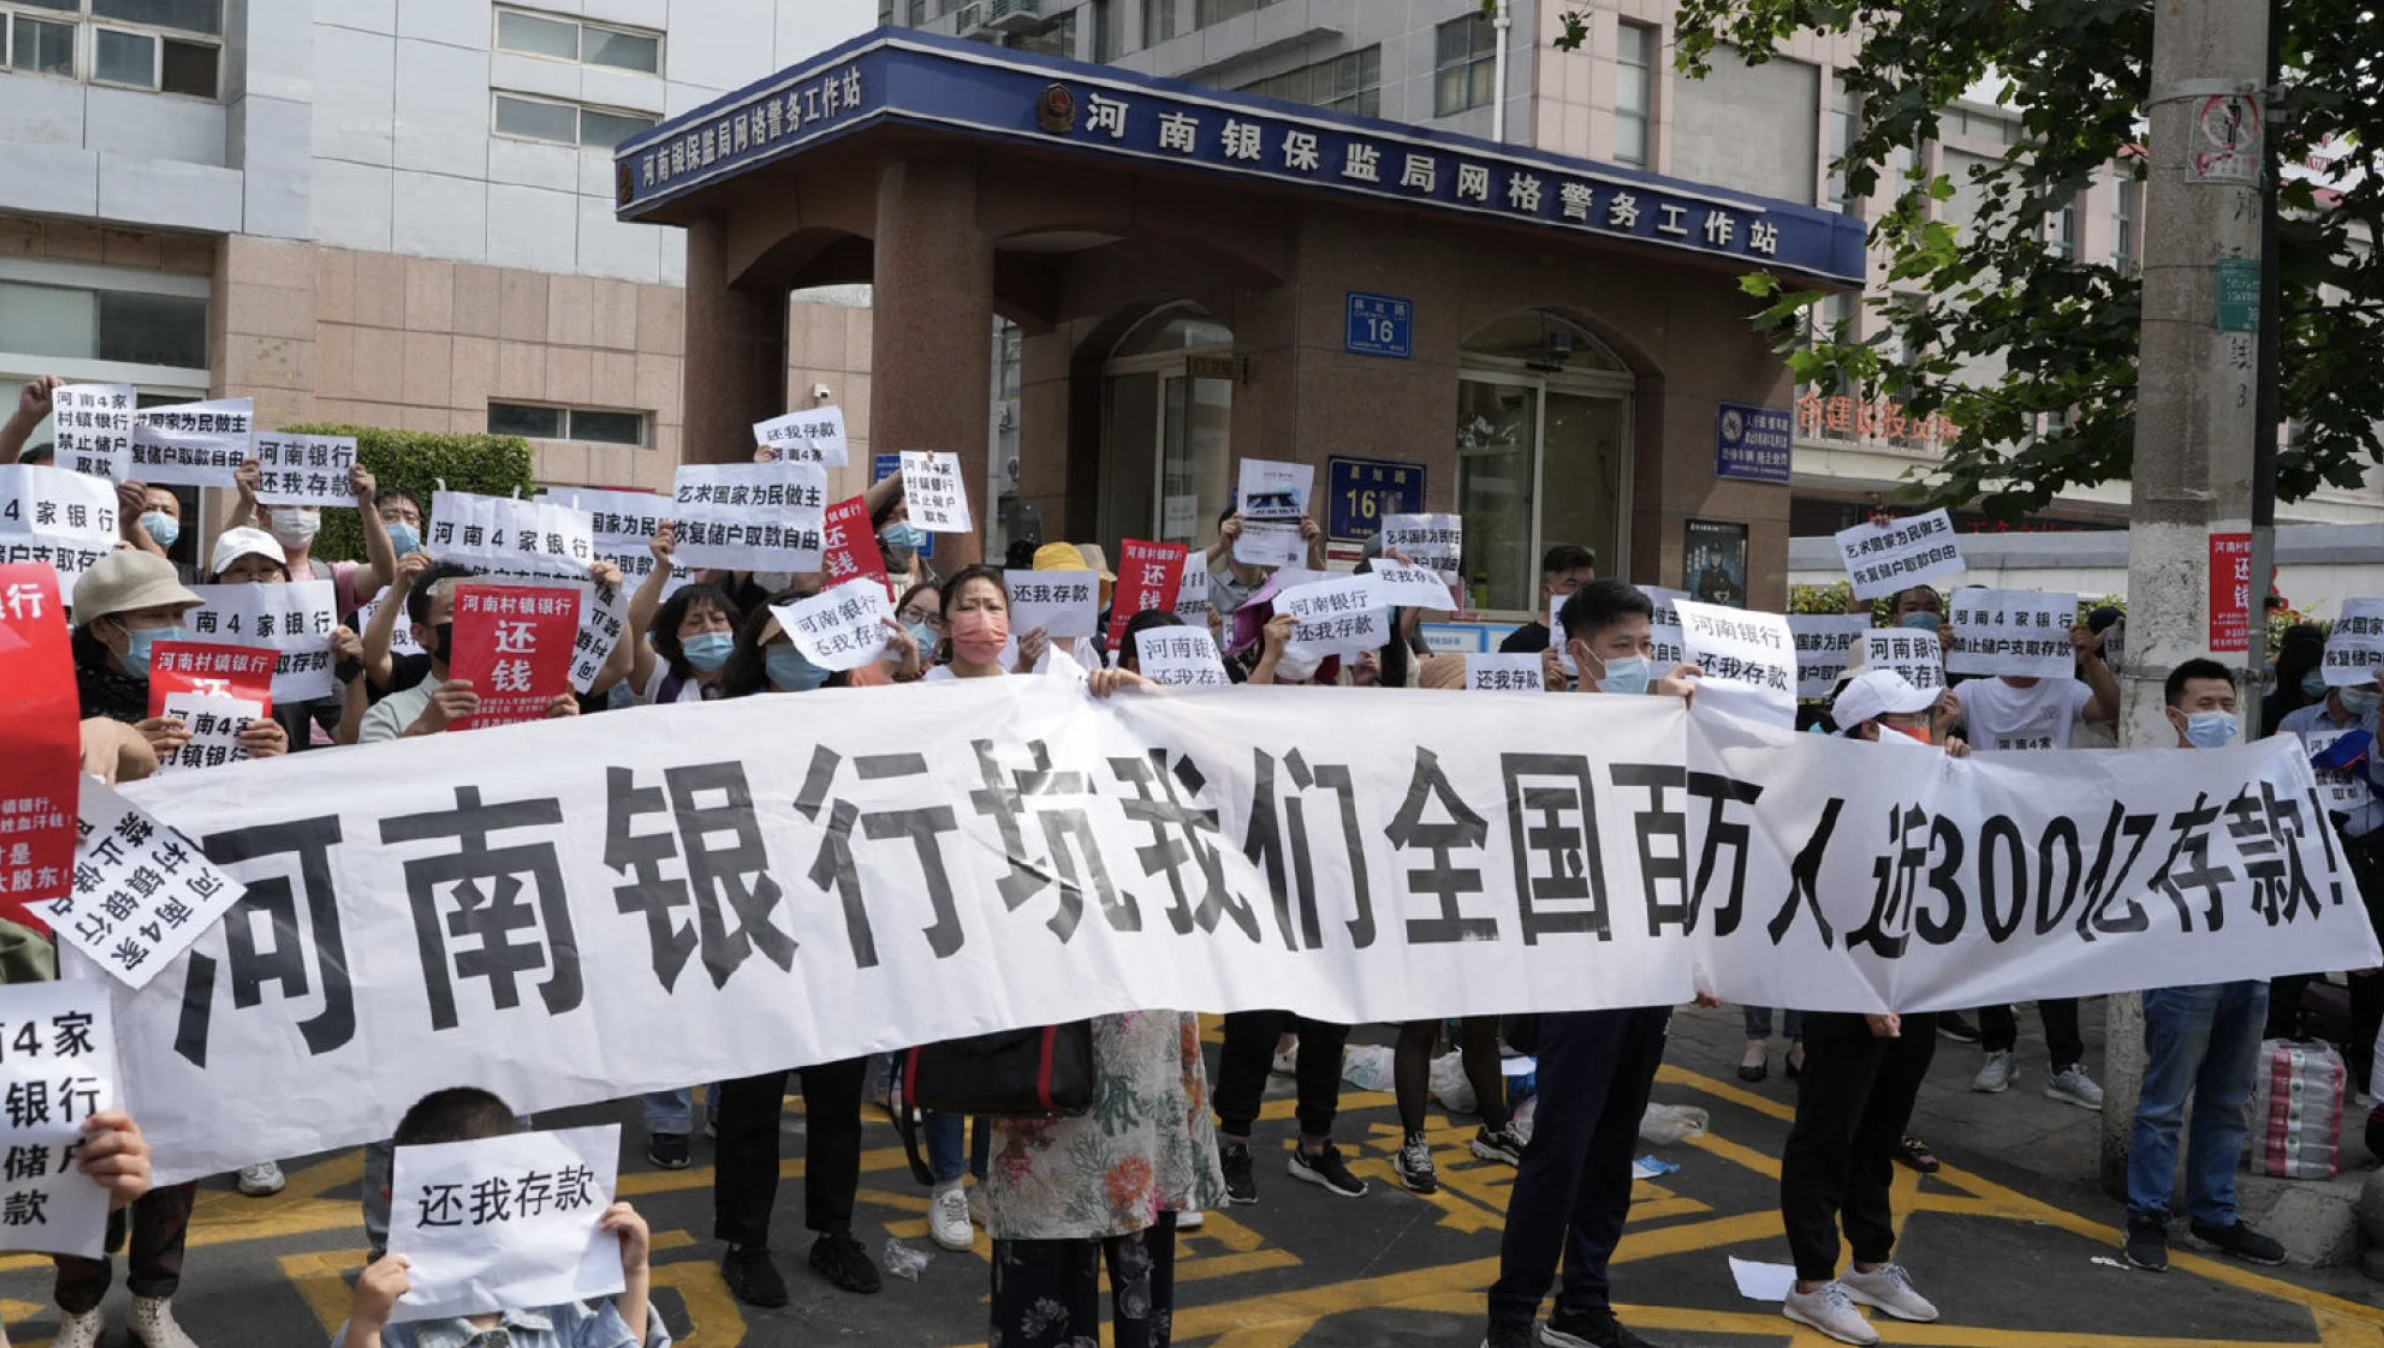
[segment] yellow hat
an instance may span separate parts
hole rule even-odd
[[[1078,548],[1065,542],[1043,544],[1034,554],[1032,570],[1040,572],[1047,571],[1081,572],[1092,570]]]

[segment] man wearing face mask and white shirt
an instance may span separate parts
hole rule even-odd
[[[2323,699],[2286,714],[2279,723],[2279,732],[2297,735],[2312,754],[2348,749],[2358,757],[2342,768],[2365,790],[2358,806],[2332,811],[2356,885],[2373,920],[2384,914],[2384,793],[2384,767],[2375,742],[2384,695],[2384,685],[2373,679],[2364,684],[2325,687]],[[2354,1045],[2373,1044],[2384,1025],[2384,975],[2355,971],[2350,981]],[[2296,1037],[2299,998],[2310,976],[2298,975],[2275,979],[2271,985],[2270,1037]],[[2362,1093],[2374,1093],[2369,1056],[2355,1053],[2351,1064],[2354,1083]],[[2365,735],[2364,753],[2342,741]]]

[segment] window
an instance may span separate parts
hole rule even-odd
[[[1477,13],[1438,25],[1436,30],[1435,117],[1449,116],[1491,103],[1495,93],[1496,30],[1489,15]]]
[[[1621,163],[1643,166],[1650,164],[1651,126],[1654,113],[1654,64],[1659,45],[1655,27],[1625,21],[1619,25],[1613,159]]]
[[[570,17],[501,9],[496,12],[496,48],[510,53],[653,74],[661,73],[661,34],[589,23]]]
[[[1153,46],[1179,35],[1177,12],[1177,0],[1142,0],[1143,12],[1143,40],[1146,47]]]
[[[1062,58],[1075,57],[1076,11],[1069,11],[1030,33],[1010,35],[1004,39],[1004,45],[1013,49]]]
[[[1831,77],[1832,100],[1830,109],[1829,176],[1829,200],[1841,213],[1855,214],[1857,204],[1848,187],[1848,177],[1841,163],[1861,131],[1861,96],[1849,89],[1844,74]]]
[[[539,439],[567,440],[643,447],[646,443],[646,414],[637,412],[490,402],[488,409],[489,434]]]
[[[565,102],[501,93],[494,95],[493,128],[498,134],[518,138],[609,150],[628,137],[658,124],[653,115],[629,111],[593,108]]]
[[[1370,117],[1379,116],[1380,46],[1373,46],[1242,86],[1240,91]]]
[[[0,351],[60,360],[92,360],[202,370],[208,369],[208,303],[204,297],[0,280]]]
[[[221,0],[13,0],[18,9],[0,9],[0,69],[211,99],[219,95],[221,54]],[[87,28],[92,36],[81,40],[78,30]],[[191,34],[204,35],[211,40],[192,40]]]
[[[2065,260],[2075,260],[2077,253],[2078,231],[2078,216],[2075,196],[2066,199],[2053,213],[2049,226],[2053,250]]]
[[[2114,189],[2113,224],[2114,236],[2112,266],[2123,275],[2133,275],[2137,267],[2136,231],[2141,202],[2142,184],[2130,175],[2115,181]]]
[[[1203,28],[1264,8],[1275,0],[1196,0],[1196,27]]]
[[[1104,63],[1116,61],[1123,53],[1123,34],[1115,11],[1119,0],[1092,0],[1091,6],[1094,50],[1093,55],[1096,61]]]

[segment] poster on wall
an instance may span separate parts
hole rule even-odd
[[[1683,576],[1687,591],[1696,602],[1740,608],[1747,607],[1749,536],[1746,524],[1695,520],[1685,521]]]

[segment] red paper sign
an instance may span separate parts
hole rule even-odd
[[[2209,567],[2210,585],[2208,647],[2214,652],[2240,652],[2248,650],[2252,606],[2250,601],[2251,537],[2249,533],[2212,534],[2209,540]]]
[[[271,715],[270,688],[279,653],[273,648],[159,641],[152,650],[148,715],[162,717],[167,696],[186,693],[243,700],[260,704],[260,720]]]
[[[858,496],[832,505],[825,511],[823,538],[824,590],[856,578],[873,577],[886,587],[890,602],[899,602],[870,521],[870,513],[864,498]]]
[[[450,673],[452,679],[469,681],[479,700],[476,712],[450,727],[459,731],[547,718],[555,698],[571,691],[571,664],[579,621],[579,594],[572,589],[468,585],[455,588]]]
[[[1122,541],[1108,640],[1111,650],[1120,649],[1127,622],[1142,612],[1154,609],[1172,610],[1178,606],[1188,552],[1188,545],[1128,539]]]
[[[46,562],[0,565],[0,688],[7,689],[8,713],[0,718],[0,916],[47,933],[49,928],[25,906],[70,895],[77,842],[77,811],[81,768],[80,707],[57,571]]]

